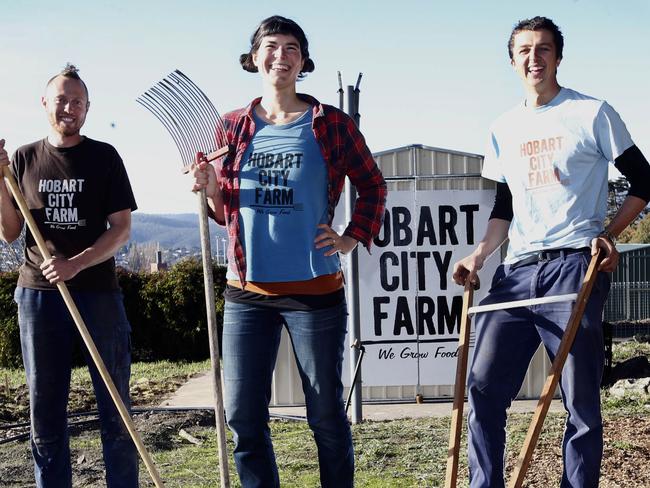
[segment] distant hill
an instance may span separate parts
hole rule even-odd
[[[151,243],[160,243],[161,247],[168,249],[183,247],[190,248],[200,248],[200,242],[198,214],[147,214],[135,212],[132,217],[131,241],[140,244]],[[213,247],[215,236],[226,237],[225,228],[218,226],[210,218],[210,233],[212,240]]]

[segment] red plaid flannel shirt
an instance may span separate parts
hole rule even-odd
[[[321,104],[314,98],[308,95],[298,94],[299,98],[313,106],[313,119],[312,128],[328,168],[328,222],[331,226],[337,204],[344,185],[345,176],[349,177],[358,193],[352,219],[343,233],[361,242],[369,251],[372,240],[379,232],[383,221],[386,195],[386,184],[362,135],[351,118],[340,110],[332,106]],[[257,97],[247,107],[227,113],[224,117],[227,138],[232,150],[225,158],[217,174],[223,197],[225,222],[217,222],[227,227],[229,238],[228,258],[230,262],[234,263],[241,282],[246,283],[246,267],[244,250],[239,237],[239,173],[242,158],[255,133],[253,109],[262,99]]]

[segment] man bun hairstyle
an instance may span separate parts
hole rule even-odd
[[[564,42],[563,35],[558,26],[549,18],[541,16],[536,16],[532,18],[519,21],[514,27],[511,33],[508,43],[508,51],[511,61],[513,57],[514,37],[522,31],[533,31],[546,30],[552,33],[556,49],[556,55],[557,59],[562,59]]]
[[[66,77],[80,80],[81,79],[78,73],[79,73],[79,69],[74,65],[69,62],[66,65],[60,73],[62,76]]]
[[[87,87],[85,83],[79,75],[79,70],[73,63],[67,62],[64,68],[60,72],[53,76],[49,79],[46,85],[46,89],[57,77],[61,76],[66,78],[78,80],[84,88],[87,97],[88,99],[88,91]]]
[[[313,72],[315,68],[313,60],[309,57],[308,40],[303,30],[295,21],[281,16],[276,15],[263,20],[251,37],[250,41],[251,45],[249,52],[245,53],[240,56],[240,63],[243,69],[249,72],[257,73],[258,69],[253,62],[253,55],[259,48],[264,37],[278,34],[285,35],[291,35],[296,38],[300,46],[301,55],[303,59],[303,66],[298,77],[300,79],[305,77],[306,73]]]

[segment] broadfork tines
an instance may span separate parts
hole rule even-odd
[[[228,147],[224,123],[217,110],[202,90],[188,77],[179,70],[175,70],[156,84],[135,100],[148,110],[160,121],[170,134],[179,151],[184,169],[188,168],[194,161],[196,154],[200,152],[209,155],[209,161],[228,153]]]

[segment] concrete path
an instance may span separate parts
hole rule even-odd
[[[420,404],[414,403],[386,403],[382,404],[368,403],[363,403],[363,418],[369,420],[390,420],[404,418],[418,418],[434,416],[447,416],[451,414],[452,402],[427,402]],[[160,407],[190,407],[213,408],[213,394],[210,374],[206,372],[191,379],[182,386],[168,399],[161,403]],[[281,415],[306,416],[305,406],[296,407],[271,407],[271,413]],[[537,404],[537,400],[519,400],[514,402],[510,410],[512,412],[533,412]],[[563,408],[560,400],[554,399],[550,407],[550,412],[562,412]],[[467,403],[463,411],[467,413]]]

